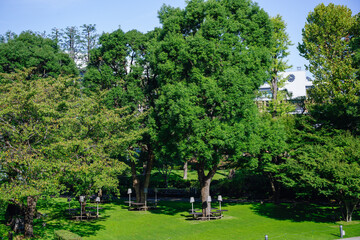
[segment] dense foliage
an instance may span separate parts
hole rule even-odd
[[[32,70],[29,74],[29,78],[48,77],[57,77],[60,75],[77,75],[78,71],[74,63],[68,54],[62,52],[55,41],[45,38],[38,34],[28,31],[20,34],[20,35],[8,40],[6,43],[0,43],[0,73],[10,73],[14,72],[18,69],[22,70],[26,68],[32,68]]]
[[[313,11],[309,13],[303,32],[303,43],[299,44],[298,48],[302,56],[309,60],[309,64],[307,67],[314,76],[314,87],[309,93],[312,100],[316,103],[313,107],[312,115],[324,124],[328,124],[336,128],[345,129],[358,132],[359,128],[359,98],[360,82],[356,75],[359,66],[354,63],[354,45],[350,44],[357,42],[359,32],[354,31],[356,28],[356,17],[352,15],[351,10],[345,6],[330,4],[327,6],[320,4]]]
[[[360,198],[360,151],[359,127],[360,107],[359,83],[360,41],[359,14],[353,16],[351,10],[344,6],[319,4],[308,16],[303,32],[303,41],[298,47],[301,55],[309,61],[307,68],[314,75],[313,88],[309,92],[310,102],[304,102],[304,115],[289,115],[295,107],[286,101],[285,92],[279,91],[286,80],[278,74],[289,69],[286,60],[290,43],[285,24],[280,15],[272,18],[256,4],[247,0],[189,0],[184,10],[164,5],[159,12],[161,27],[144,34],[136,30],[125,32],[119,29],[111,33],[104,33],[98,38],[95,25],[83,25],[81,34],[75,26],[63,30],[54,28],[50,39],[31,31],[23,32],[18,36],[10,31],[0,39],[0,202],[16,204],[22,209],[25,221],[25,236],[34,236],[32,225],[37,202],[40,198],[69,192],[73,196],[107,193],[119,194],[119,187],[128,188],[131,181],[138,203],[145,200],[144,190],[157,183],[149,180],[154,167],[162,173],[166,188],[171,169],[185,166],[197,171],[198,183],[187,181],[176,184],[177,187],[195,187],[200,189],[203,214],[207,214],[211,207],[207,204],[211,181],[219,168],[232,168],[234,174],[216,185],[216,193],[223,187],[250,197],[245,191],[254,186],[269,193],[261,195],[279,201],[282,187],[290,188],[300,196],[319,196],[335,200],[342,206],[343,220],[350,221]],[[268,108],[258,109],[256,103],[259,87],[267,81],[271,87],[272,95]],[[126,172],[131,179],[121,182],[119,176]],[[84,73],[81,79],[73,78],[79,74],[77,67]]]
[[[27,209],[25,213],[26,235],[32,236],[32,219],[34,214],[37,198],[57,194],[64,190],[66,186],[70,187],[75,195],[83,194],[88,195],[103,189],[111,189],[116,191],[119,184],[117,176],[125,167],[117,161],[112,160],[110,156],[119,151],[125,151],[126,147],[139,138],[139,133],[129,130],[132,121],[136,121],[136,117],[129,115],[128,117],[122,110],[108,110],[101,102],[101,97],[89,97],[82,94],[76,81],[68,78],[42,79],[26,81],[24,78],[29,72],[23,72],[16,74],[3,75],[4,80],[0,87],[1,97],[0,121],[1,151],[1,181],[0,188],[2,193],[0,197],[3,200],[13,202]]]
[[[270,64],[269,59],[269,52],[271,33],[271,27],[270,20],[267,14],[254,3],[240,1],[189,1],[184,10],[164,6],[158,14],[163,27],[153,51],[155,56],[152,63],[159,83],[159,98],[156,103],[157,122],[159,130],[159,137],[162,144],[162,151],[177,153],[171,157],[187,160],[192,159],[195,163],[201,188],[203,206],[205,210],[211,180],[215,173],[221,161],[227,161],[242,155],[244,151],[251,151],[252,132],[256,121],[256,108],[254,102],[254,92],[267,78],[266,72]],[[204,170],[210,170],[207,175]]]

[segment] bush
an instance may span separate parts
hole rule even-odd
[[[78,235],[69,231],[65,230],[57,230],[53,233],[55,234],[55,239],[58,240],[82,240],[82,238]]]

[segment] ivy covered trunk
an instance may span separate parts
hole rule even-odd
[[[25,210],[24,213],[25,213],[24,220],[25,225],[24,227],[25,233],[25,237],[30,237],[28,238],[34,237],[33,226],[33,221],[35,214],[36,210],[37,198],[33,196],[28,196],[27,199],[27,205],[24,210]]]

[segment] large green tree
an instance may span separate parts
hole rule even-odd
[[[138,114],[145,112],[150,112],[154,105],[155,94],[156,85],[154,79],[154,75],[149,68],[146,58],[149,40],[156,36],[156,31],[145,34],[135,30],[124,33],[121,28],[111,33],[106,33],[101,36],[99,40],[100,46],[92,51],[91,60],[84,78],[84,85],[87,91],[96,92],[101,89],[105,89],[109,90],[104,99],[107,106],[114,109],[118,108],[127,107],[129,111]],[[127,156],[117,156],[125,160],[131,168],[133,183],[133,187],[136,193],[136,198],[138,202],[143,202],[145,197],[143,189],[149,187],[151,173],[154,163],[156,144],[153,139],[154,131],[143,131],[143,138],[135,144],[129,147]],[[153,116],[148,113],[137,126],[140,129],[150,129]]]
[[[55,41],[43,37],[38,34],[29,31],[21,33],[19,36],[14,36],[14,38],[9,40],[5,43],[0,44],[0,73],[10,73],[15,72],[16,69],[32,68],[32,72],[29,73],[29,78],[46,77],[50,76],[55,77],[61,75],[77,75],[78,72],[74,63],[69,57],[68,55],[62,52]]]
[[[300,54],[310,62],[306,67],[314,75],[313,88],[309,93],[311,99],[315,104],[312,109],[312,115],[324,124],[329,124],[337,128],[348,129],[354,131],[358,131],[359,127],[359,96],[360,84],[359,80],[356,76],[358,66],[354,65],[354,49],[351,45],[358,32],[354,31],[356,24],[356,17],[352,15],[351,10],[345,6],[330,4],[327,6],[320,4],[308,15],[306,23],[302,33],[303,41],[298,47]]]
[[[255,117],[257,110],[254,104],[254,92],[266,79],[270,64],[270,57],[269,52],[271,33],[271,23],[268,15],[254,3],[244,0],[226,1],[206,1],[196,0],[189,2],[184,10],[163,6],[159,13],[159,17],[162,24],[162,31],[152,51],[154,55],[152,62],[159,86],[159,98],[156,103],[157,124],[159,131],[159,139],[162,143],[164,152],[169,151],[177,151],[183,161],[192,159],[195,164],[201,189],[201,198],[203,205],[203,214],[208,214],[210,210],[207,200],[210,193],[210,183],[221,161],[227,161],[243,155],[243,151],[248,151],[253,145],[249,143],[253,137]]]
[[[132,141],[136,141],[139,135],[128,128],[136,118],[135,116],[128,116],[122,111],[108,110],[99,97],[92,97],[83,95],[80,88],[73,79],[65,78],[43,78],[36,80],[26,80],[27,72],[3,75],[4,80],[0,87],[1,98],[0,103],[0,169],[2,177],[0,184],[1,199],[19,205],[25,212],[25,236],[33,237],[33,218],[35,213],[37,200],[41,197],[59,193],[70,185],[77,195],[94,193],[102,189],[111,189],[116,191],[118,184],[117,174],[125,168],[118,162],[110,158],[114,152],[125,151]]]

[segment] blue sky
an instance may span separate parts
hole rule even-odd
[[[104,32],[112,32],[120,27],[125,31],[136,29],[142,32],[147,32],[160,25],[156,14],[163,4],[184,8],[186,4],[184,0],[133,0],[129,1],[121,0],[103,0],[99,1],[93,0],[0,0],[0,34],[4,33],[8,30],[19,33],[25,30],[29,30],[50,33],[53,27],[62,28],[69,26],[80,26],[84,24],[95,24],[99,33]],[[301,31],[304,26],[308,13],[314,9],[314,7],[323,2],[327,6],[330,2],[341,5],[345,5],[351,9],[354,15],[360,11],[360,0],[301,0],[255,0],[270,16],[281,15],[287,24],[287,31],[291,40],[294,44],[290,49],[289,64],[293,66],[292,70],[296,70],[299,65],[303,68],[307,61],[299,56],[296,46],[301,40]]]

